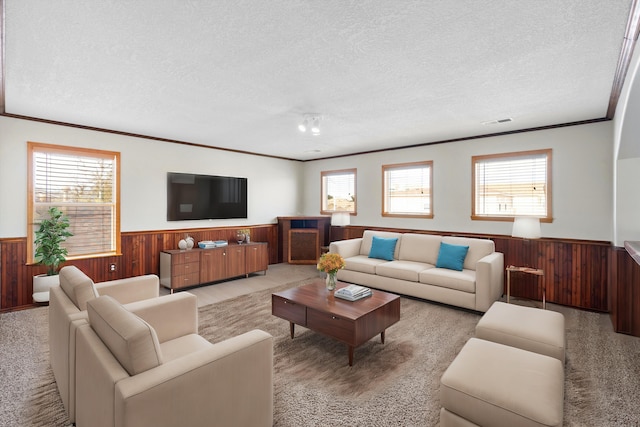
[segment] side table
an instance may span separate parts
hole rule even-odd
[[[510,290],[511,272],[518,272],[535,275],[540,277],[544,276],[544,272],[542,269],[538,269],[527,267],[509,266],[506,268],[507,276],[507,303],[511,302],[510,301]],[[542,280],[542,292],[543,296],[542,303],[542,308],[546,310],[546,286],[544,280]]]

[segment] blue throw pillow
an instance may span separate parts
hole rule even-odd
[[[384,238],[373,236],[371,249],[368,257],[371,258],[384,259],[382,260],[393,261],[394,259],[394,253],[396,244],[398,239],[396,238]]]
[[[444,243],[441,243],[438,257],[436,267],[462,271],[465,258],[468,252],[469,246],[453,245],[442,242]]]

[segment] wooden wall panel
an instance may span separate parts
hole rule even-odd
[[[511,265],[537,268],[545,270],[543,278],[532,275],[517,273],[512,273],[511,290],[512,296],[542,300],[542,287],[540,281],[543,280],[546,287],[546,298],[548,302],[574,307],[608,312],[609,252],[613,249],[609,242],[562,239],[544,239],[528,240],[501,235],[481,235],[470,233],[457,233],[373,227],[347,226],[331,228],[332,241],[361,237],[365,229],[373,229],[385,231],[430,234],[453,235],[466,237],[489,238],[495,242],[496,251],[504,253],[505,267]]]
[[[146,274],[159,274],[159,253],[165,249],[177,249],[179,241],[187,234],[193,237],[196,243],[203,240],[234,240],[237,229],[250,228],[252,241],[268,243],[269,263],[274,264],[278,262],[278,229],[277,224],[262,225],[242,227],[227,227],[181,230],[132,232],[122,233],[121,238],[122,255],[87,259],[69,260],[66,264],[75,265],[97,282],[112,280]],[[0,311],[5,311],[32,307],[32,276],[46,272],[45,266],[26,265],[26,238],[0,239]],[[110,271],[110,264],[115,264],[116,272]]]
[[[624,333],[636,336],[640,336],[640,267],[627,252],[624,248],[616,248],[611,251],[610,257],[612,268],[610,275],[610,304],[609,304],[613,326],[616,332]]]

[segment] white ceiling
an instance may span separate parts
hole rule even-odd
[[[5,0],[5,113],[299,160],[305,160],[596,119],[605,118],[632,0],[461,1],[393,0],[131,0]],[[300,133],[296,128],[305,113],[319,113],[323,117],[320,137]],[[510,117],[510,124],[481,124]]]

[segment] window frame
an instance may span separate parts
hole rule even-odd
[[[351,168],[349,169],[345,169],[325,171],[321,171],[320,182],[321,186],[320,193],[321,200],[320,201],[320,213],[323,215],[330,215],[337,212],[347,212],[351,215],[357,215],[357,168]],[[325,203],[327,200],[328,194],[326,194],[325,182],[325,178],[334,175],[347,175],[349,174],[353,174],[353,194],[354,204],[353,211],[347,210],[328,210]]]
[[[382,165],[382,217],[389,217],[414,218],[431,219],[434,217],[434,212],[433,208],[434,204],[433,165],[433,160],[425,161]],[[389,212],[387,209],[387,184],[386,173],[393,170],[416,169],[421,169],[427,167],[429,170],[429,213],[425,214],[415,213],[405,213]]]
[[[114,214],[113,225],[114,251],[95,253],[87,253],[67,256],[66,260],[97,258],[122,255],[121,248],[121,236],[120,213],[121,205],[120,195],[121,181],[120,172],[121,168],[120,153],[112,151],[84,148],[27,141],[27,147],[27,260],[28,264],[35,264],[34,249],[35,232],[38,228],[38,224],[34,221],[35,195],[35,153],[57,153],[67,155],[109,159],[114,161],[114,168],[113,177],[115,181],[114,190]],[[65,204],[61,203],[55,206],[64,208]]]
[[[503,153],[486,155],[472,156],[471,169],[471,220],[501,221],[512,221],[518,216],[534,216],[540,219],[541,222],[549,223],[553,221],[552,208],[552,149],[544,149]],[[546,215],[538,215],[523,213],[504,215],[481,215],[476,212],[476,164],[490,160],[495,160],[511,158],[515,160],[528,157],[542,155],[546,155],[546,174],[545,178],[546,194]]]

